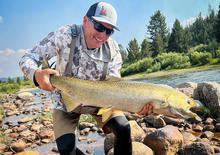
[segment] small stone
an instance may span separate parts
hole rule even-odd
[[[87,137],[82,137],[82,136],[78,138],[78,140],[79,142],[87,139],[85,138]]]
[[[89,144],[96,142],[98,140],[92,139],[88,139],[87,142]]]
[[[214,135],[214,133],[210,131],[206,131],[199,137],[204,138],[206,138],[210,140]]]
[[[86,153],[91,154],[92,154],[94,150],[92,149],[88,149],[87,148]]]

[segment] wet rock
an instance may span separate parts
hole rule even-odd
[[[192,134],[188,132],[184,132],[182,133],[184,142],[184,146],[191,144],[192,142],[196,140],[196,137]]]
[[[98,140],[92,139],[88,139],[87,142],[89,144],[96,142]]]
[[[198,124],[202,122],[202,119],[198,116],[195,117],[187,119],[187,121],[193,124],[196,123],[194,124]]]
[[[7,149],[7,145],[3,144],[0,144],[0,153],[2,153]]]
[[[39,135],[41,138],[42,139],[53,139],[53,130],[49,129],[46,129],[42,130],[39,134]]]
[[[22,131],[28,128],[23,124],[21,125],[17,128],[18,133],[19,132],[23,132]]]
[[[57,146],[56,146],[52,148],[52,151],[58,153],[59,152]]]
[[[84,129],[80,131],[80,135],[83,135],[84,136],[89,134],[90,128],[84,128]]]
[[[37,151],[26,151],[18,153],[15,155],[39,155],[41,154]]]
[[[16,109],[12,110],[7,110],[6,112],[6,116],[9,117],[9,116],[18,115],[19,113],[20,112]]]
[[[193,125],[193,130],[197,132],[201,132],[203,129],[204,128],[200,125],[195,125],[194,127]]]
[[[17,122],[19,123],[25,123],[31,121],[33,121],[33,118],[31,117],[26,117],[22,118],[22,119]]]
[[[214,120],[212,118],[208,117],[205,121],[204,124],[209,125],[213,124]]]
[[[203,127],[203,131],[214,131],[215,127],[214,125],[206,125]]]
[[[45,106],[43,106],[42,111],[44,112],[48,112],[52,109],[51,106],[47,105]]]
[[[28,92],[21,92],[23,93],[19,93],[17,96],[17,99],[28,100],[34,97],[34,95],[32,93]]]
[[[4,152],[3,155],[12,155],[14,153],[12,152]]]
[[[89,130],[93,132],[98,131],[98,128],[94,126],[95,127],[93,127]]]
[[[199,100],[207,106],[207,107],[216,112],[217,115],[220,116],[220,84],[219,84],[215,82],[202,82],[204,83],[199,83],[197,89],[195,91],[195,98]]]
[[[80,136],[82,137],[78,137],[78,141],[80,142],[81,141],[86,140],[86,137],[82,136],[84,137]]]
[[[31,130],[34,131],[39,132],[40,130],[43,126],[42,124],[34,124],[31,126]]]
[[[183,144],[183,137],[181,133],[179,132],[178,128],[170,125],[167,125],[167,126],[156,130],[147,135],[144,140],[144,144],[145,144],[151,148],[156,154],[163,155],[173,155],[177,153],[182,146]]]
[[[79,129],[82,130],[86,128],[91,128],[95,126],[94,124],[86,122],[81,122],[79,125]]]
[[[160,115],[155,116],[153,115],[148,115],[145,119],[146,122],[152,124],[152,126],[156,128],[160,128],[166,126],[166,124],[164,120],[160,117]]]
[[[138,142],[142,141],[145,136],[145,133],[142,128],[138,125],[136,121],[130,120],[132,121],[129,121],[130,126],[131,130],[131,137],[132,141],[137,141]]]
[[[193,143],[184,147],[184,148],[179,151],[179,155],[214,155],[214,150],[209,144],[200,142],[195,142],[197,143]]]
[[[154,152],[147,146],[142,143],[138,142],[132,142],[132,155],[154,155]],[[108,153],[107,155],[114,155],[114,149],[112,148]]]
[[[182,92],[188,96],[193,98],[194,96],[193,97],[194,91],[197,87],[197,83],[191,82],[186,82],[175,86],[176,89]]]
[[[206,138],[210,140],[214,135],[214,133],[210,131],[206,131],[199,137],[204,138]]]
[[[220,132],[220,123],[217,123],[215,127],[216,132]]]
[[[41,142],[44,143],[50,143],[51,141],[51,139],[42,139]]]
[[[91,154],[94,152],[94,149],[88,149],[87,148],[86,153]]]
[[[162,116],[162,117],[166,124],[177,126],[183,124],[185,120],[183,119],[179,119],[166,116]]]
[[[26,147],[26,143],[24,141],[20,140],[20,141],[12,143],[10,147],[13,151],[18,152],[24,151],[25,147]]]
[[[15,139],[19,137],[19,134],[17,133],[11,133],[10,136],[11,138]]]
[[[27,130],[22,131],[20,134],[20,136],[25,137],[27,137],[31,135],[34,135],[34,133],[27,129]]]
[[[113,133],[109,133],[111,134],[107,134],[104,141],[104,149],[106,155],[112,147],[113,149],[114,143],[114,139],[115,137]]]

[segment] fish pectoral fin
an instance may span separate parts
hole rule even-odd
[[[81,105],[81,104],[74,101],[74,99],[73,99],[66,93],[61,91],[61,95],[63,100],[63,102],[66,108],[67,112],[71,112],[72,111],[76,108]]]
[[[42,69],[50,68],[49,67],[49,63],[46,57],[47,56],[43,56]]]
[[[108,119],[111,115],[113,111],[112,106],[111,107],[103,108],[102,108],[98,111],[97,115],[102,115],[102,122],[105,122],[107,119],[108,121]]]
[[[158,109],[167,108],[165,107],[169,106],[169,104],[165,102],[160,102],[162,103],[155,104],[157,105],[153,108]]]

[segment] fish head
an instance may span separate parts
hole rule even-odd
[[[170,111],[175,117],[187,119],[190,118],[195,117],[198,115],[190,110],[193,107],[198,107],[199,105],[191,98],[184,94],[180,92],[177,92],[172,94],[167,98],[166,102],[170,105],[169,106]]]

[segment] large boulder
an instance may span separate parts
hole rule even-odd
[[[141,142],[144,138],[145,137],[145,133],[143,129],[138,125],[136,121],[132,120],[130,121],[129,122],[131,130],[131,137],[132,141],[134,141]],[[109,133],[111,134],[107,134],[105,139],[104,142],[104,148],[106,154],[112,147],[113,149],[115,136],[113,133]]]
[[[194,143],[193,143],[184,147],[184,148],[179,151],[179,155],[213,155],[215,154],[214,150],[209,144],[201,142],[196,142]]]
[[[132,142],[132,155],[154,155],[154,152],[147,146],[142,143],[138,142]],[[107,155],[113,155],[114,149],[112,148],[108,153]]]
[[[194,97],[193,94],[194,96],[194,91],[197,87],[197,83],[191,82],[186,82],[175,86],[176,89],[182,92],[188,96],[193,98]]]
[[[194,98],[199,100],[209,108],[212,110],[214,110],[220,117],[220,84],[219,84],[215,82],[204,82],[202,83],[198,83],[198,86],[194,93]]]
[[[183,137],[181,133],[179,132],[178,128],[170,125],[168,125],[164,127],[156,130],[147,135],[144,140],[144,144],[145,144],[151,148],[155,153],[157,155],[175,155],[183,145]]]
[[[33,98],[34,96],[32,93],[28,92],[22,92],[17,95],[17,99],[25,100],[29,100]]]

